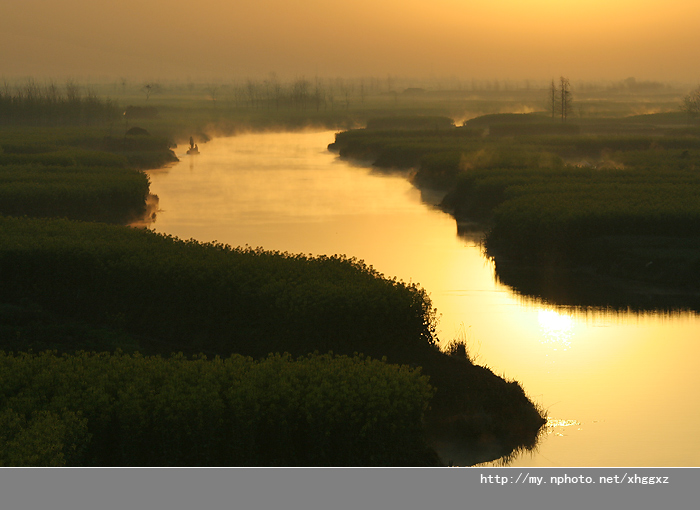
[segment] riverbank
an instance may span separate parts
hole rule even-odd
[[[0,134],[0,214],[15,216],[42,217],[61,217],[76,220],[125,224],[145,214],[149,182],[142,169],[163,166],[178,161],[171,148],[172,144],[166,137],[147,134],[124,135],[118,138],[108,134],[112,127],[104,126],[100,128],[80,126],[53,127],[1,126]]]
[[[663,312],[700,311],[700,289],[696,283],[700,272],[697,261],[700,250],[700,239],[656,236],[621,236],[594,237],[572,257],[554,264],[534,264],[511,258],[492,247],[489,252],[494,261],[496,275],[500,281],[522,294],[565,306],[598,308],[607,310],[658,311]],[[597,255],[604,250],[604,256]]]
[[[495,259],[499,280],[530,295],[557,302],[546,280],[554,275],[592,274],[608,283],[598,288],[597,295],[569,293],[568,303],[580,306],[623,307],[630,306],[670,308],[678,306],[697,310],[698,278],[700,267],[698,240],[700,182],[695,171],[700,165],[700,141],[692,128],[656,127],[654,117],[635,119],[637,131],[629,135],[618,120],[585,125],[581,133],[555,135],[528,130],[538,118],[514,125],[512,118],[528,116],[493,116],[470,121],[460,128],[399,132],[366,129],[339,133],[330,148],[344,157],[358,158],[386,168],[413,169],[413,182],[421,189],[440,189],[446,194],[440,206],[463,224],[474,222],[485,225],[487,254]],[[497,130],[491,135],[484,134],[484,125],[514,126],[507,137]],[[658,289],[653,300],[643,298],[650,288]],[[512,124],[499,124],[501,117],[508,119]],[[626,134],[615,133],[616,126]],[[614,287],[616,298],[609,291]]]
[[[431,377],[438,392],[425,418],[425,441],[433,441],[428,433],[448,430],[451,438],[462,437],[461,448],[475,450],[479,444],[489,443],[489,452],[496,457],[533,444],[544,421],[518,385],[505,382],[490,372],[439,353],[435,345],[433,312],[427,295],[420,288],[385,279],[356,261],[335,257],[308,258],[258,250],[242,254],[223,246],[187,243],[150,232],[96,223],[59,220],[5,217],[3,221],[0,263],[2,278],[2,349],[14,351],[50,350],[71,355],[82,350],[138,352],[165,355],[175,352],[227,356],[234,352],[260,358],[271,352],[288,352],[297,357],[315,351],[352,355],[355,351],[418,368]],[[435,458],[423,458],[412,463],[435,463]],[[34,212],[34,216],[53,216],[51,211]],[[38,157],[47,152],[25,151]],[[76,172],[84,171],[84,166],[76,165]],[[487,460],[477,453],[476,460]]]

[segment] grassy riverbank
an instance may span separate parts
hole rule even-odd
[[[145,135],[123,135],[119,138],[106,134],[109,128],[99,129],[84,127],[48,127],[0,126],[0,214],[16,216],[43,217],[61,217],[69,219],[123,224],[143,216],[149,188],[148,177],[138,169],[158,167],[178,160],[170,148],[170,142],[164,137]]]
[[[499,455],[521,445],[533,446],[542,419],[519,385],[503,381],[488,370],[440,353],[435,345],[435,315],[425,291],[415,286],[387,279],[357,261],[336,257],[314,258],[182,241],[147,231],[63,220],[1,219],[0,240],[1,301],[6,302],[7,317],[16,317],[14,324],[4,324],[3,347],[11,350],[53,349],[70,354],[82,349],[119,348],[133,352],[168,355],[173,352],[227,356],[236,353],[260,358],[271,352],[288,352],[297,357],[315,351],[351,355],[357,352],[422,369],[437,391],[427,415],[428,434],[451,429],[451,435],[472,446],[487,437]]]
[[[700,221],[700,133],[695,126],[682,127],[688,118],[681,114],[669,115],[628,119],[625,124],[617,118],[580,124],[572,133],[553,135],[539,126],[558,126],[541,116],[492,116],[467,122],[466,126],[443,130],[404,132],[357,130],[340,133],[332,147],[343,156],[375,161],[377,166],[415,169],[414,180],[418,186],[437,188],[447,193],[441,205],[462,222],[479,221],[488,225],[486,248],[495,259],[499,276],[505,283],[555,301],[553,292],[548,294],[553,274],[583,273],[617,286],[618,294],[626,287],[628,298],[605,299],[605,285],[600,295],[569,304],[625,307],[632,302],[643,308],[645,302],[634,297],[642,289],[658,288],[653,306],[664,307],[662,295],[670,296],[668,306],[697,307],[699,291],[700,255],[693,247],[697,246]],[[620,133],[629,124],[637,127],[636,134]],[[491,135],[482,130],[477,137],[473,131],[491,126]],[[497,127],[509,126],[506,137]],[[518,273],[530,275],[527,280],[519,279]]]
[[[435,313],[424,289],[384,277],[358,261],[339,256],[317,258],[185,241],[117,225],[144,210],[148,181],[137,169],[161,165],[173,159],[171,138],[196,131],[192,116],[163,130],[176,108],[152,121],[138,120],[152,135],[122,133],[137,120],[84,124],[84,120],[14,122],[0,129],[0,350],[17,353],[55,351],[41,356],[19,354],[3,356],[7,380],[0,398],[4,427],[2,462],[11,465],[79,464],[242,465],[433,465],[439,461],[430,446],[449,440],[474,453],[474,462],[495,458],[522,447],[532,447],[544,420],[517,383],[506,381],[467,360],[439,352],[435,335]],[[293,413],[295,446],[282,447],[272,434],[252,434],[262,425],[254,421],[237,436],[237,442],[258,442],[244,457],[220,458],[210,443],[199,452],[182,454],[185,440],[204,440],[207,417],[226,428],[238,419],[235,410],[213,415],[219,401],[197,408],[197,390],[187,395],[193,405],[153,421],[143,420],[153,406],[170,403],[144,396],[165,394],[165,380],[177,381],[191,370],[218,370],[213,358],[236,354],[264,360],[271,351],[302,358],[315,351],[350,356],[354,364],[328,361],[333,381],[376,381],[367,388],[399,388],[404,373],[422,382],[391,398],[404,415],[379,416],[364,392],[347,401],[327,395],[321,399],[345,425],[341,433],[330,424],[332,441],[322,439],[300,452],[322,430],[314,427],[330,409],[320,406],[302,416],[298,406],[274,407],[263,418],[275,430]],[[172,352],[209,356],[210,361],[171,362],[166,379],[143,379],[126,400],[117,390],[137,373],[162,361],[142,360],[135,353],[168,357]],[[121,450],[133,452],[120,458],[87,455],[110,437],[141,437]],[[250,397],[246,404],[257,410],[268,397],[274,401],[289,381],[267,381],[269,392]],[[198,417],[187,436],[164,442],[161,433],[174,423],[187,423],[194,412]],[[93,392],[105,412],[101,415],[92,404],[68,406],[76,387]],[[93,382],[95,375],[125,362],[131,367],[113,381]],[[303,380],[314,381],[303,367],[317,362],[284,360]],[[79,380],[66,375],[77,366],[90,366],[90,376]],[[359,412],[379,428],[342,418]],[[150,444],[156,454],[150,461],[133,453]],[[42,387],[46,397],[19,402],[33,392]],[[128,416],[117,410],[138,404],[139,412]],[[418,367],[429,378],[433,391],[417,376]],[[358,362],[357,353],[386,361]],[[296,120],[314,115],[294,113]],[[214,122],[225,132],[227,128],[219,119]],[[87,355],[82,350],[108,354]],[[104,393],[102,383],[113,389]]]

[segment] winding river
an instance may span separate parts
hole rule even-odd
[[[159,210],[149,229],[181,237],[312,255],[341,253],[361,259],[387,276],[414,282],[428,290],[441,318],[439,332],[442,343],[456,337],[465,339],[476,362],[489,367],[497,374],[520,382],[531,399],[547,410],[550,422],[536,450],[518,455],[510,466],[700,466],[700,377],[696,374],[700,355],[700,317],[691,313],[643,314],[564,308],[525,298],[495,280],[493,264],[483,256],[478,233],[470,237],[459,237],[454,219],[430,205],[435,199],[416,190],[402,175],[386,174],[344,161],[325,148],[334,140],[334,132],[249,134],[217,139],[202,145],[199,156],[186,156],[184,148],[176,151],[182,161],[169,168],[150,171],[151,192],[159,197]]]

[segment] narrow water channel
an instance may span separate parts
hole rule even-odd
[[[621,313],[564,308],[527,299],[495,281],[493,265],[482,254],[479,235],[459,238],[454,218],[429,205],[417,190],[401,175],[389,175],[343,161],[325,149],[334,139],[334,132],[249,134],[216,139],[200,147],[201,155],[187,156],[184,149],[176,151],[182,162],[166,169],[150,171],[151,192],[159,197],[159,211],[149,229],[183,238],[307,254],[343,254],[361,259],[387,276],[418,283],[428,291],[441,318],[439,337],[443,343],[457,337],[466,339],[475,360],[505,378],[518,380],[532,399],[548,411],[548,428],[535,452],[521,454],[511,462],[511,466],[700,466],[700,381],[696,369],[700,354],[700,317],[694,314]]]

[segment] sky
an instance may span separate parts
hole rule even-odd
[[[273,72],[282,77],[387,77],[456,77],[462,79],[547,79],[564,75],[575,80],[620,80],[631,76],[641,80],[700,83],[700,3],[696,0],[353,0],[348,2],[316,0],[64,0],[4,0],[0,20],[0,78],[173,79],[200,81],[264,77]]]

